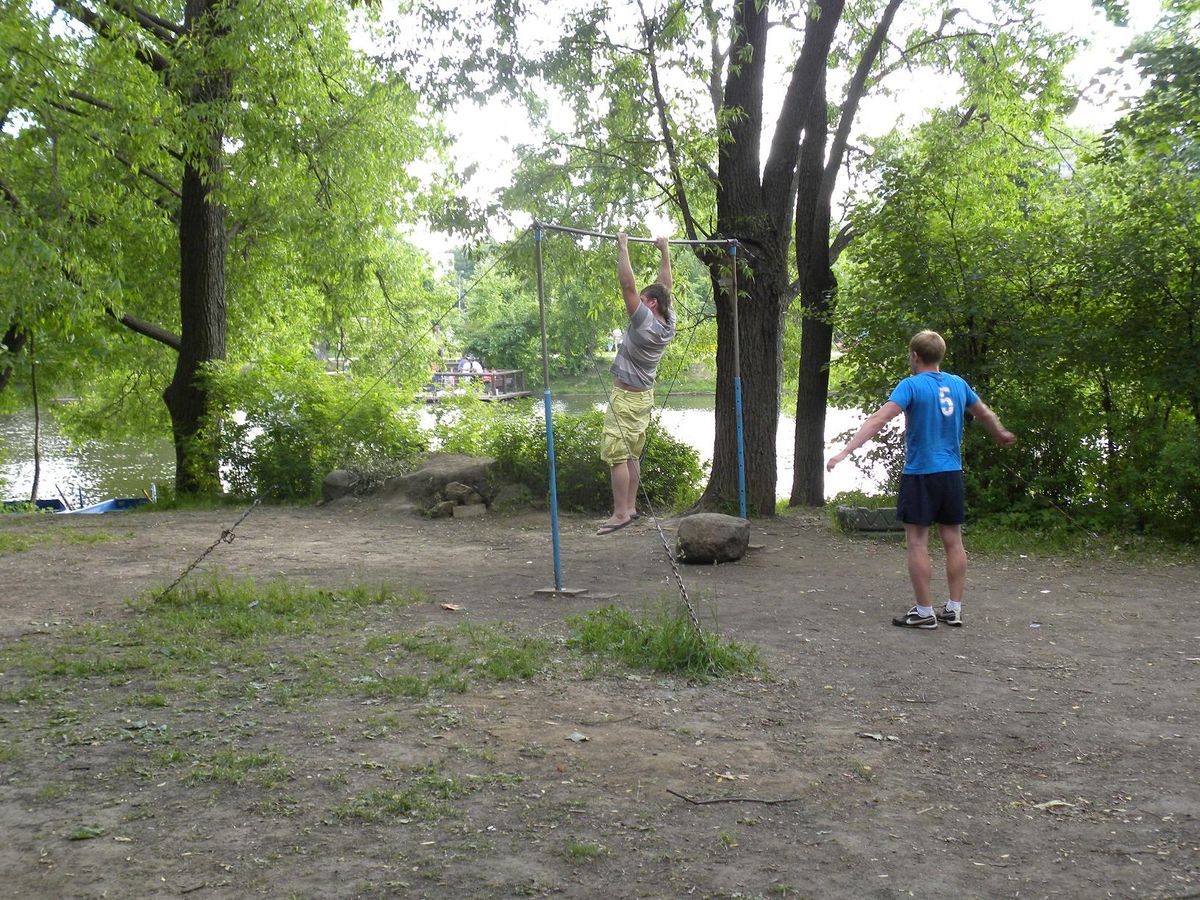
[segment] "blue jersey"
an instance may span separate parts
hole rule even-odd
[[[906,463],[903,474],[927,474],[962,470],[960,449],[965,409],[980,400],[964,379],[950,373],[927,372],[905,378],[896,387],[888,399],[904,409],[906,425]]]

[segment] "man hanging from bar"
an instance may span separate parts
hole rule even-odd
[[[636,502],[640,479],[640,456],[645,446],[646,434],[654,404],[654,388],[658,364],[667,346],[676,334],[675,316],[671,306],[672,277],[668,239],[658,237],[654,243],[661,253],[657,281],[638,291],[629,256],[627,235],[622,232],[617,236],[618,250],[617,275],[629,322],[623,340],[610,369],[613,381],[601,439],[600,456],[610,466],[614,514],[598,529],[598,534],[609,534],[625,527],[637,517]]]

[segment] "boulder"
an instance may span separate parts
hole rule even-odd
[[[445,518],[453,516],[456,505],[454,501],[446,500],[436,504],[426,512],[430,518]]]
[[[700,513],[685,517],[680,522],[676,533],[675,554],[680,561],[697,564],[716,563],[735,561],[743,557],[749,545],[750,530],[748,521],[738,517],[714,513]]]
[[[455,481],[446,484],[442,490],[442,494],[447,500],[459,505],[471,505],[485,503],[484,499],[477,490],[468,485]]]
[[[358,483],[358,478],[350,472],[345,470],[334,470],[325,476],[322,485],[322,502],[327,503],[345,496],[352,495]]]
[[[409,474],[387,478],[377,493],[382,498],[404,496],[423,509],[428,509],[447,498],[446,489],[453,482],[477,493],[486,502],[492,493],[490,471],[494,461],[490,458],[479,458],[453,454],[432,454],[422,463],[420,468]]]

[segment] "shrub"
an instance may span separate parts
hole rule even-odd
[[[449,452],[491,456],[496,460],[498,475],[525,485],[539,497],[548,494],[548,465],[546,427],[539,409],[495,408],[474,402],[438,410],[435,431],[440,447]],[[605,510],[611,505],[610,471],[598,454],[604,415],[596,410],[580,414],[555,414],[553,418],[558,501],[561,507],[581,511]],[[679,508],[689,505],[696,499],[703,474],[697,452],[667,433],[655,417],[651,423],[641,469],[643,490],[655,508]]]
[[[274,356],[236,370],[229,366],[213,367],[207,376],[219,409],[237,410],[232,416],[207,428],[208,438],[216,441],[223,477],[235,494],[269,494],[276,499],[311,499],[318,495],[325,473],[340,467],[367,473],[385,468],[395,471],[427,449],[428,443],[415,414],[408,409],[391,386],[376,383],[369,392],[351,380],[327,375],[319,362],[305,358]]]

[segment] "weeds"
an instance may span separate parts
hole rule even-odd
[[[436,818],[449,812],[448,801],[466,794],[469,789],[456,779],[442,774],[436,767],[426,767],[418,770],[418,775],[410,785],[401,790],[373,790],[367,791],[335,807],[334,815],[341,819],[375,823],[387,823],[409,818]]]
[[[595,842],[581,842],[569,839],[563,847],[563,854],[568,861],[575,863],[589,862],[606,854],[608,850],[602,845]]]
[[[55,543],[68,545],[105,543],[116,540],[115,536],[106,531],[83,530],[66,527],[60,527],[34,534],[20,534],[12,532],[0,532],[0,555],[26,551],[37,545],[49,543]]]
[[[233,749],[217,751],[206,758],[194,761],[192,769],[185,778],[185,783],[194,785],[198,784],[213,783],[238,786],[248,782],[265,787],[272,787],[287,781],[289,777],[280,755],[273,752],[243,752]]]
[[[656,613],[638,616],[617,607],[608,606],[568,620],[572,632],[567,645],[584,651],[609,656],[628,666],[679,675],[700,681],[760,670],[761,665],[757,648],[697,631],[684,611],[664,607]]]

